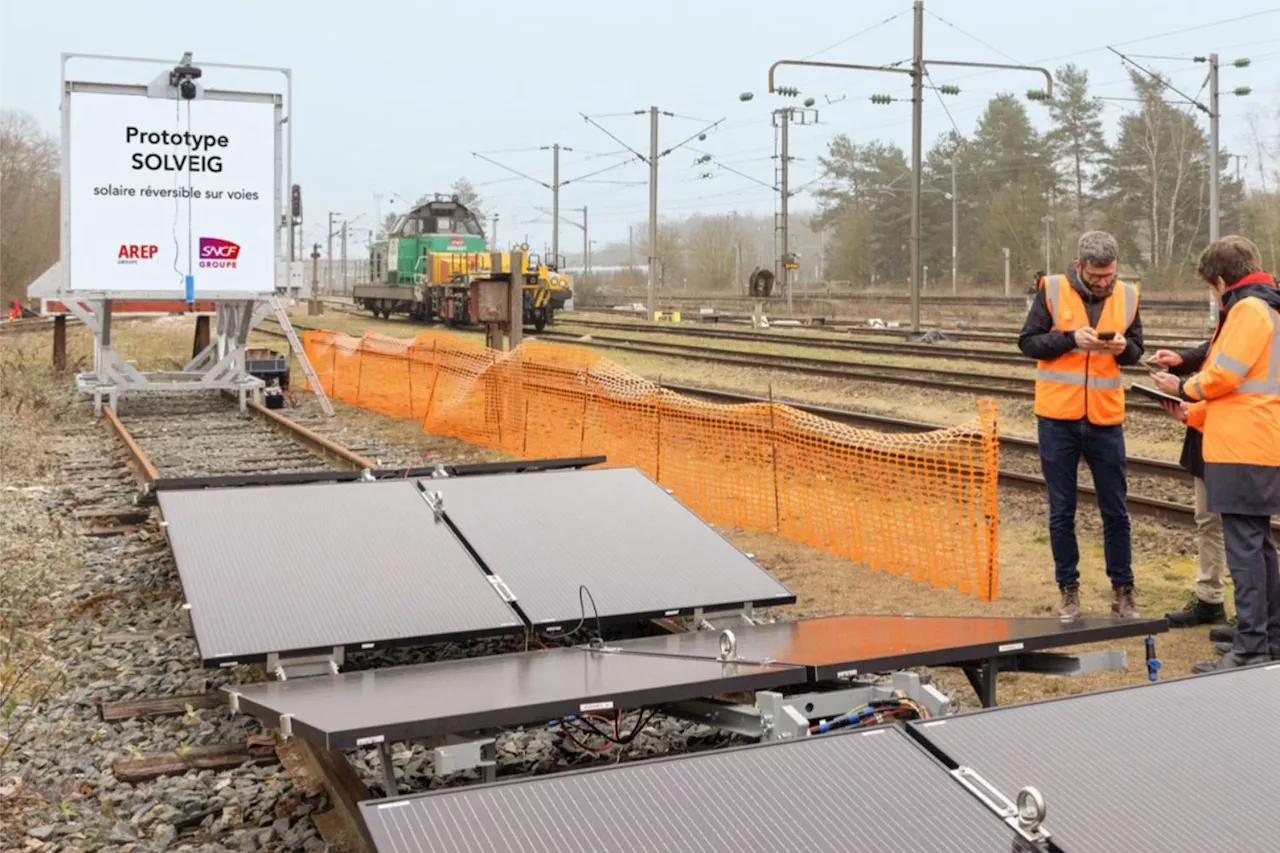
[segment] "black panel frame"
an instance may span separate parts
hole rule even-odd
[[[419,719],[382,726],[364,726],[328,731],[294,717],[290,722],[294,734],[324,748],[350,750],[382,740],[389,742],[417,740],[437,735],[489,730],[531,725],[582,713],[581,705],[612,700],[614,707],[632,709],[650,708],[692,698],[790,686],[803,683],[804,669],[779,664],[761,665],[742,662],[741,666],[754,668],[755,672],[709,679],[698,684],[698,690],[691,693],[687,683],[620,693],[575,696],[561,700],[511,708],[494,709],[483,713]],[[265,722],[280,720],[276,710],[241,694],[237,700],[239,709]],[[586,654],[601,654],[586,647],[563,647]],[[464,666],[468,659],[440,662]],[[222,688],[224,693],[236,692],[234,684]]]
[[[435,797],[456,796],[463,792],[523,785],[535,785],[550,778],[559,780],[625,771],[629,765],[640,763],[647,767],[656,767],[671,763],[695,760],[709,755],[727,756],[754,750],[784,749],[809,742],[812,738],[799,741],[791,740],[761,742],[729,747],[708,752],[695,752],[661,756],[637,762],[571,769],[549,775],[515,777],[471,785],[461,788],[442,788],[413,794],[366,800],[359,803],[360,816],[369,832],[376,852],[383,850],[374,832],[374,823],[367,818],[380,806],[403,801],[413,801]],[[938,772],[939,779],[954,787],[958,798],[973,798],[969,792],[950,777],[947,765],[930,750],[905,733],[900,725],[887,725],[874,728],[919,750]],[[1030,852],[1018,834],[994,812],[989,813],[994,828],[1002,827],[1008,834],[1008,847],[998,848],[1002,850]],[[871,730],[855,729],[820,735],[819,739],[865,736]],[[986,811],[987,807],[974,797],[975,807]]]
[[[977,709],[946,719],[963,719],[1032,708],[1143,690],[1159,689],[1162,685],[1191,683],[1256,670],[1260,671],[1280,665],[1280,660],[1267,663],[1261,663],[1246,667],[1180,676],[1159,680],[1155,682],[1147,681],[1098,690],[1052,697],[1015,705]],[[944,752],[941,748],[929,741],[928,736],[921,731],[929,721],[910,721],[905,724],[906,731],[945,763],[949,769],[954,769],[960,765]]]
[[[1280,660],[1245,667],[1177,677],[1154,682],[1148,681],[1099,690],[1048,698],[1022,704],[999,707],[987,707],[945,719],[960,722],[990,714],[1026,713],[1031,709],[1146,690],[1158,690],[1163,686],[1174,684],[1185,685],[1220,678],[1225,679],[1252,671],[1261,671],[1280,667]],[[981,774],[985,768],[973,761],[962,762],[950,754],[942,745],[931,740],[928,734],[929,723],[938,721],[916,720],[902,724],[903,731],[950,771],[965,766]],[[1056,806],[1051,801],[1045,827],[1055,833],[1050,838],[1049,849],[1055,853],[1072,853],[1080,849],[1062,826],[1054,826],[1054,815],[1063,813],[1063,804],[1059,801]],[[1201,745],[1207,755],[1213,754],[1211,741]],[[1202,725],[1209,726],[1222,721],[1201,719]],[[1239,815],[1218,816],[1224,820],[1237,819]],[[1016,791],[1001,791],[1007,797],[1012,797]],[[1169,748],[1185,747],[1185,742],[1179,742]],[[1203,821],[1208,820],[1208,816],[1198,814],[1197,819]],[[1231,693],[1221,692],[1226,702]],[[1133,813],[1141,813],[1141,808],[1134,808]],[[1194,809],[1196,804],[1188,804],[1188,808]],[[1105,776],[1099,775],[1100,783]]]
[[[775,662],[804,667],[811,682],[835,681],[844,677],[916,667],[962,667],[978,666],[992,660],[1012,658],[1024,653],[1166,633],[1169,629],[1167,618],[1114,620],[1114,624],[1067,633],[1045,634],[1016,640],[1018,648],[1008,648],[1009,642],[991,641],[914,653],[906,653],[827,664],[812,664],[800,659]],[[680,657],[693,655],[646,651],[632,647],[652,640],[648,637],[635,640],[621,640],[609,645],[627,653]],[[919,618],[969,620],[989,619],[993,617],[953,616],[930,616]],[[716,648],[720,631],[705,631],[708,644]],[[752,628],[732,626],[730,630],[744,634]],[[878,618],[892,618],[882,614],[841,614],[847,616],[869,615]]]

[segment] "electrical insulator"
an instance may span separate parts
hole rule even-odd
[[[1048,94],[1043,90],[1029,90],[1026,94],[1027,99],[1034,101],[1041,101],[1046,102],[1050,100]]]
[[[873,94],[869,97],[873,104],[889,104],[894,100],[890,96],[882,94]]]
[[[1235,60],[1231,63],[1233,67],[1240,68],[1245,68],[1251,66],[1251,59],[1247,58],[1240,58]]]
[[[1244,86],[1233,88],[1233,94],[1237,96],[1245,96],[1250,95],[1252,91],[1251,87]]]
[[[958,95],[960,92],[960,87],[953,85],[943,85],[938,87],[938,91],[942,94],[947,95]]]
[[[781,95],[791,97],[795,97],[800,93],[796,87],[777,87],[776,92]]]

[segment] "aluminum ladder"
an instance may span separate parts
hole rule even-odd
[[[274,311],[276,319],[283,330],[290,344],[292,352],[297,356],[311,388],[319,400],[322,409],[327,416],[334,416],[334,411],[332,405],[304,351],[296,332],[284,307],[277,296],[273,294],[268,301]]]

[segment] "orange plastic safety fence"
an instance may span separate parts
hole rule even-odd
[[[675,393],[630,372],[589,350],[531,340],[510,353],[495,351],[448,333],[427,331],[408,342],[372,334],[358,339],[331,332],[307,332],[303,344],[326,392],[335,399],[397,417],[422,418],[425,430],[529,459],[604,454],[610,466],[634,466],[673,492],[683,503],[709,523],[772,533],[891,573],[992,601],[998,592],[998,427],[995,401],[979,400],[975,418],[960,426],[922,434],[891,434],[856,429],[777,403],[718,405]]]

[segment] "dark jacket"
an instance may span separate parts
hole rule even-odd
[[[1052,316],[1049,309],[1045,289],[1041,288],[1034,298],[1018,340],[1019,349],[1027,357],[1038,360],[1053,360],[1076,348],[1074,333],[1055,330]],[[1133,322],[1125,333],[1126,349],[1116,357],[1117,364],[1123,366],[1138,364],[1144,351],[1140,309],[1135,313]],[[1087,312],[1090,325],[1096,328],[1104,302],[1110,296],[1110,292],[1102,297],[1096,296],[1079,279],[1075,270],[1072,266],[1065,272],[1074,290],[1081,296]]]
[[[1204,478],[1203,435],[1199,430],[1188,427],[1184,436],[1184,441],[1179,462],[1181,466],[1199,480]],[[1182,358],[1182,365],[1169,368],[1169,372],[1176,376],[1188,376],[1197,372],[1202,368],[1211,343],[1207,341],[1195,347],[1178,353]]]

